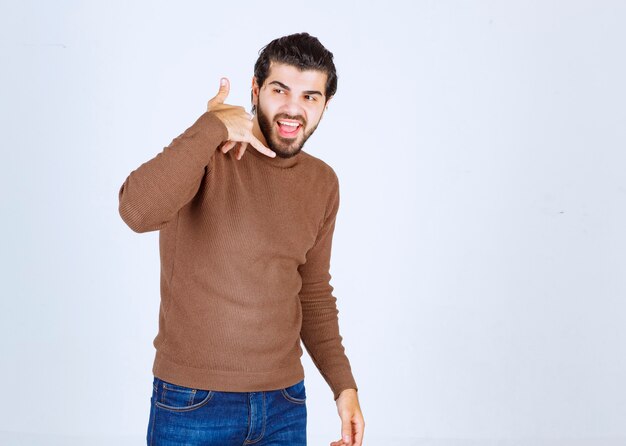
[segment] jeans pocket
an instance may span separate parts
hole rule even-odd
[[[187,387],[168,382],[155,377],[154,384],[155,395],[154,396],[154,405],[160,408],[172,411],[190,411],[206,405],[213,396],[214,391]]]
[[[306,391],[303,379],[301,381],[293,385],[283,389],[281,389],[281,393],[287,401],[298,404],[305,404],[306,400]]]

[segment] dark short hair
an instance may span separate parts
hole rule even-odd
[[[326,100],[334,95],[337,89],[337,75],[332,53],[323,46],[317,38],[304,32],[281,37],[272,41],[259,51],[259,56],[254,66],[254,73],[259,87],[262,87],[269,73],[271,62],[283,63],[293,66],[302,71],[309,70],[317,70],[327,74],[325,93]],[[255,112],[254,105],[251,111]]]

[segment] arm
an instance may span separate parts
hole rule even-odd
[[[314,245],[307,254],[305,263],[299,269],[302,279],[302,288],[300,292],[303,314],[301,337],[314,363],[332,389],[341,421],[342,439],[331,443],[330,446],[361,446],[365,424],[358,399],[358,391],[349,362],[341,342],[342,338],[339,332],[336,299],[332,294],[333,288],[330,284],[330,263],[332,240],[339,203],[339,191],[338,182],[335,175],[330,201],[327,206],[325,218]]]
[[[338,323],[338,310],[336,304],[336,298],[332,295],[333,288],[330,284],[331,276],[329,272],[333,232],[339,205],[339,185],[335,176],[333,186],[324,221],[313,247],[308,251],[305,263],[298,268],[302,278],[302,286],[299,295],[302,306],[303,318],[301,332],[301,338],[311,358],[333,392],[335,401],[339,398],[340,393],[346,389],[358,390],[343,346]]]
[[[195,123],[176,138],[160,153],[131,172],[119,190],[119,214],[131,229],[137,232],[144,232],[158,230],[164,227],[186,203],[190,201],[197,192],[206,168],[217,148],[228,136],[227,128],[212,112],[204,112]]]
[[[229,93],[230,85],[228,79],[222,77],[217,95],[208,101],[206,112],[189,128],[153,159],[143,164],[129,175],[119,191],[119,213],[130,228],[137,232],[147,232],[161,229],[173,218],[180,209],[194,197],[198,190],[206,169],[218,146],[224,141],[221,151],[225,153],[237,146],[237,160],[241,158],[248,145],[272,158],[276,154],[266,147],[253,135],[251,117],[242,107],[223,104]]]

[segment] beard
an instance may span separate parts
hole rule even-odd
[[[285,113],[280,113],[276,115],[271,119],[264,113],[263,108],[259,99],[256,109],[259,127],[270,149],[275,152],[278,157],[285,158],[293,157],[299,153],[307,140],[313,133],[316,129],[319,122],[308,131],[306,131],[307,121],[301,116],[289,115]],[[282,119],[288,119],[295,120],[301,123],[301,129],[298,130],[298,137],[294,138],[283,138],[278,132],[276,123]]]

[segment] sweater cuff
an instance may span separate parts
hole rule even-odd
[[[354,379],[351,375],[350,377],[346,377],[343,381],[338,384],[334,384],[331,388],[333,392],[333,396],[335,401],[339,398],[340,393],[344,390],[349,389],[355,389],[358,393],[358,388]]]

